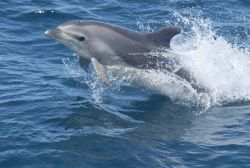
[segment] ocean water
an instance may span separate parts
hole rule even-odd
[[[57,167],[64,168],[87,167],[144,167],[148,168],[163,167],[250,167],[250,9],[250,0],[223,0],[219,1],[185,0],[160,0],[156,1],[144,0],[97,0],[87,1],[74,0],[70,1],[60,0],[49,1],[45,0],[1,0],[0,5],[0,157],[0,168],[21,168],[44,168]],[[63,22],[77,19],[88,19],[102,21],[126,27],[139,32],[149,32],[164,26],[174,25],[181,28],[183,33],[175,37],[171,42],[172,51],[181,56],[181,63],[192,72],[198,83],[208,88],[206,93],[198,93],[190,87],[187,82],[174,78],[170,75],[157,72],[140,72],[128,69],[119,69],[120,74],[125,72],[122,78],[116,77],[117,67],[107,67],[109,77],[113,83],[113,88],[106,87],[98,79],[91,65],[87,73],[83,72],[78,63],[77,55],[55,41],[48,38],[43,34],[46,29],[55,27]]]

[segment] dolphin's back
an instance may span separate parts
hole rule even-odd
[[[173,37],[181,32],[181,29],[180,29],[176,27],[164,27],[160,29],[153,32],[145,33],[145,34],[138,32],[119,26],[102,22],[89,20],[85,21],[86,20],[75,20],[73,21],[68,21],[61,25],[62,26],[73,25],[71,24],[82,26],[99,27],[105,28],[111,30],[128,38],[132,40],[146,43],[150,43],[156,47],[163,47],[170,48],[170,42],[172,38]]]
[[[165,69],[170,70],[169,66],[171,61],[164,57],[160,56],[153,56],[149,54],[149,52],[160,47],[164,47],[169,49],[170,45],[169,44],[172,37],[181,32],[181,30],[177,28],[173,27],[165,27],[154,32],[146,33],[145,34],[138,32],[133,31],[129,29],[115,25],[96,21],[79,21],[70,21],[63,24],[62,26],[72,25],[72,23],[81,27],[88,27],[88,29],[95,32],[95,36],[97,35],[102,38],[99,39],[105,40],[105,43],[112,47],[116,55],[120,58],[126,63],[131,66],[142,69]]]
[[[87,27],[91,32],[95,32],[94,36],[98,35],[99,39],[102,39],[113,50],[115,54],[129,65],[137,68],[146,69],[165,69],[170,70],[171,61],[164,57],[160,56],[153,56],[149,53],[155,49],[162,47],[169,49],[170,47],[170,41],[172,37],[181,32],[181,30],[177,28],[173,27],[164,27],[156,31],[144,34],[139,32],[136,32],[126,28],[111,24],[95,21],[71,21],[64,24],[72,25],[73,22],[81,27]]]
[[[72,21],[68,21],[61,25],[62,26],[72,25],[72,22],[75,25],[83,26],[98,27],[109,29],[119,34],[121,34],[127,37],[128,38],[135,40],[142,40],[144,38],[146,40],[142,33],[136,32],[131,30],[124,27],[119,26],[112,24],[110,24],[102,22],[89,20],[74,20]]]
[[[164,27],[160,29],[153,32],[145,33],[145,34],[138,32],[136,32],[126,28],[111,24],[104,23],[102,22],[93,21],[89,21],[84,24],[96,25],[101,26],[106,28],[111,29],[117,33],[124,35],[129,38],[135,40],[145,42],[149,42],[153,43],[156,47],[163,47],[170,48],[170,42],[172,38],[173,37],[178,34],[181,33],[181,29],[180,29],[176,27]]]

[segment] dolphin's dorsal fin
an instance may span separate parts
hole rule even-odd
[[[79,57],[79,63],[82,68],[86,71],[88,66],[90,62],[90,61],[86,59],[81,57],[80,55]]]
[[[163,28],[162,28],[154,32],[153,32],[146,34],[146,38],[147,38],[151,41],[157,46],[165,47],[170,48],[170,42],[172,38],[173,37],[178,34],[181,33],[181,29],[180,29],[176,27],[165,27]]]
[[[101,81],[105,83],[106,85],[111,86],[111,84],[109,80],[107,79],[104,66],[95,58],[93,57],[92,56],[91,61],[97,74]]]

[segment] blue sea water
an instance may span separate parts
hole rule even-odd
[[[211,0],[207,1],[199,0],[160,0],[156,1],[142,0],[97,0],[87,1],[74,0],[70,1],[60,0],[49,1],[45,0],[1,0],[0,5],[0,159],[0,168],[24,167],[28,168],[39,167],[43,168],[58,167],[62,168],[89,167],[213,167],[250,167],[250,24],[250,0],[223,0],[219,1]],[[181,35],[173,39],[171,43],[173,51],[187,56],[182,61],[191,71],[200,83],[209,89],[208,93],[201,95],[191,90],[186,91],[178,81],[172,85],[168,85],[169,79],[161,73],[144,74],[151,89],[144,88],[116,78],[112,73],[108,77],[114,81],[114,85],[111,89],[103,86],[90,66],[89,73],[83,72],[79,66],[77,56],[65,47],[45,36],[44,31],[49,28],[53,28],[67,20],[88,19],[102,21],[120,25],[141,32],[149,32],[166,25],[174,25],[180,27],[189,36]]]

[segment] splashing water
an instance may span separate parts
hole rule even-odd
[[[203,86],[207,89],[207,93],[199,93],[185,80],[170,73],[152,70],[139,70],[134,68],[108,67],[108,75],[110,80],[114,81],[115,91],[119,90],[121,83],[126,82],[125,84],[130,83],[155,92],[167,96],[177,103],[180,103],[188,105],[202,106],[206,109],[212,106],[220,105],[230,103],[234,103],[240,101],[250,101],[250,53],[248,48],[242,49],[242,47],[238,45],[234,45],[230,43],[224,38],[216,34],[216,32],[212,30],[212,23],[207,19],[203,19],[199,17],[194,18],[186,17],[174,12],[174,17],[176,17],[179,25],[184,25],[190,28],[186,32],[174,37],[171,43],[172,52],[181,58],[181,65],[190,71],[199,85]],[[101,99],[99,95],[105,91],[103,86],[97,83],[97,78],[93,78],[94,73],[90,73],[92,77],[87,77],[87,84],[93,91],[93,97],[99,97],[97,100]],[[66,69],[75,75],[78,74],[78,69],[74,70],[68,68],[71,63],[64,62]],[[143,24],[137,22],[140,29],[143,29]],[[160,54],[167,57],[170,53],[168,52]],[[147,30],[151,30],[149,24],[147,24]]]
[[[82,68],[80,67],[78,62],[79,58],[80,57],[75,54],[73,54],[73,58],[63,58],[62,61],[64,65],[65,73],[65,75],[69,77],[69,78],[73,77],[73,79],[81,83],[87,84],[88,87],[91,88],[93,101],[94,100],[97,103],[101,103],[102,101],[102,95],[105,91],[105,87],[102,86],[102,83],[98,82],[98,78],[93,70],[92,69],[91,70],[92,66],[88,72],[84,72]]]
[[[234,103],[240,101],[250,101],[250,54],[248,48],[242,49],[242,46],[238,45],[234,45],[230,43],[223,37],[216,34],[212,29],[212,24],[209,20],[201,19],[188,19],[177,14],[180,19],[185,20],[185,23],[190,25],[191,31],[187,34],[194,35],[191,37],[183,36],[176,37],[172,42],[172,47],[174,51],[179,53],[183,55],[182,63],[190,70],[199,83],[209,89],[208,95],[211,101],[211,105],[217,105],[230,103]]]

